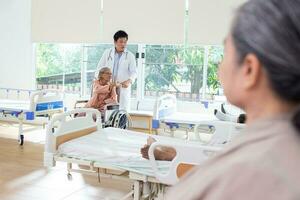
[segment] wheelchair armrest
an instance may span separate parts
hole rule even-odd
[[[77,100],[75,104],[78,103],[87,103],[89,101],[87,100]]]
[[[113,103],[109,104],[106,104],[105,107],[106,110],[118,110],[119,108],[119,104]]]
[[[74,107],[75,109],[78,108],[83,108],[84,106],[88,101],[89,100],[77,100],[75,103]],[[82,106],[77,106],[81,104],[85,104]]]

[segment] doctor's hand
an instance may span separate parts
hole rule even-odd
[[[131,79],[129,79],[121,83],[122,87],[124,88],[128,88],[129,87],[131,83]]]
[[[118,82],[115,82],[115,85],[118,89],[118,87],[122,87],[122,84]]]

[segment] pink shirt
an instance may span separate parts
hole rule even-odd
[[[193,170],[181,179],[179,183],[168,191],[166,200],[194,200],[198,199],[205,200],[300,200],[300,135],[295,129],[291,123],[291,115],[285,115],[257,122],[249,126],[240,137],[233,141],[223,152],[199,166],[194,168]]]
[[[101,85],[99,81],[97,80],[95,80],[93,84],[93,93],[91,98],[88,102],[85,107],[90,107],[101,110],[102,112],[104,109],[105,105],[112,103],[117,103],[117,98],[116,89],[114,86],[110,92],[109,87],[109,85]]]

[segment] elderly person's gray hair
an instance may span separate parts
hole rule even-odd
[[[103,73],[111,72],[111,69],[108,67],[104,67],[100,69],[98,75],[98,79],[102,78],[101,77],[101,75],[105,74]]]
[[[240,7],[235,18],[231,31],[231,35],[238,55],[238,62],[241,63],[247,54],[252,54],[256,55],[266,72],[272,88],[277,95],[282,99],[288,102],[292,102],[299,105],[300,101],[300,0],[250,0]],[[293,120],[294,124],[300,132],[300,108],[296,113]]]

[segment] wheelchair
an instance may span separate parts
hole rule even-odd
[[[102,123],[102,127],[104,128],[111,127],[123,129],[128,129],[131,125],[132,124],[130,116],[125,110],[120,110],[118,104],[109,104],[104,108],[105,112],[103,113],[101,113]],[[84,100],[78,100],[75,102],[74,109],[81,108],[83,108],[86,104],[89,101],[86,99]],[[91,85],[91,97],[93,93],[93,85]],[[76,117],[78,116],[73,116]]]

